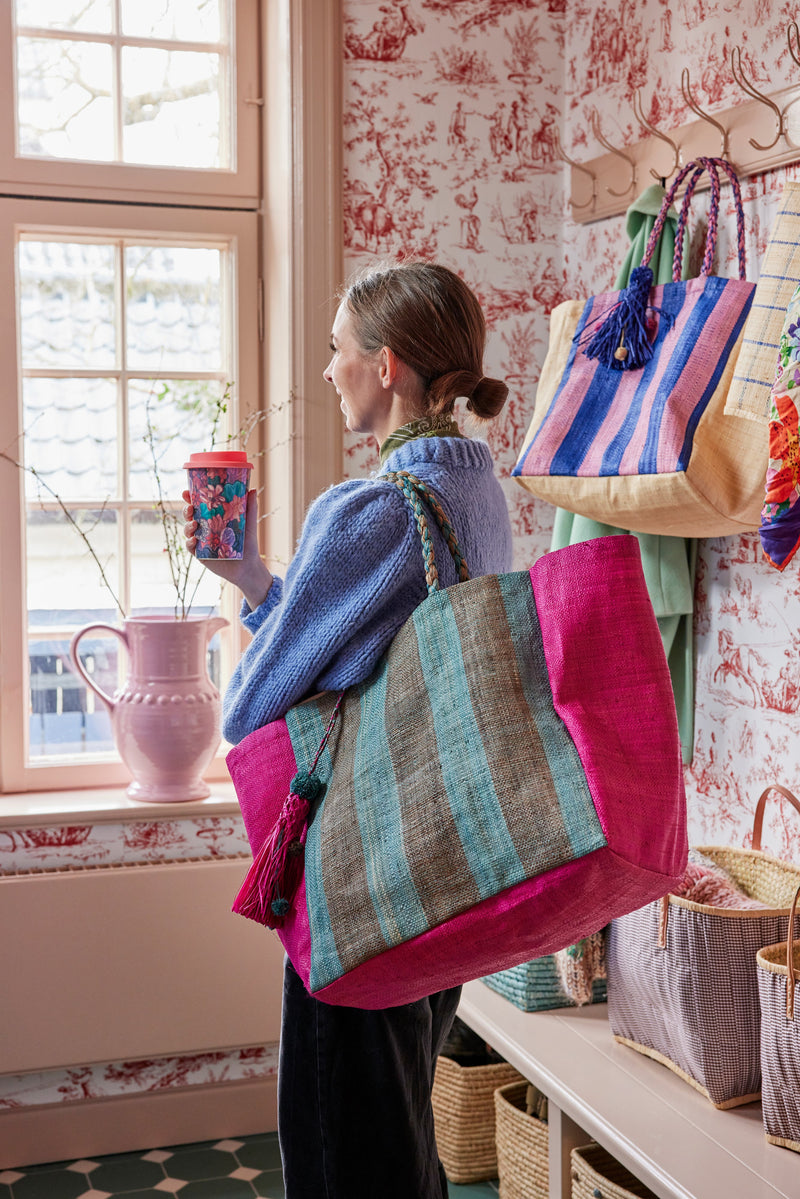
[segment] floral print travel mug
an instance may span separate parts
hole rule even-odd
[[[195,555],[202,559],[241,559],[243,554],[247,492],[252,465],[243,451],[212,451],[191,454],[188,462],[184,464],[188,475],[188,487],[197,525]]]

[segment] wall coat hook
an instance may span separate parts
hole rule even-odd
[[[636,187],[636,164],[631,157],[609,143],[600,130],[598,111],[593,109],[590,115],[590,121],[594,137],[606,149],[624,160],[629,166],[631,173],[631,178],[626,188],[621,191],[617,191],[607,186],[605,191],[616,197],[621,197],[626,195]]]
[[[709,123],[718,130],[721,136],[721,149],[720,154],[722,158],[728,159],[728,132],[720,123],[700,108],[692,94],[690,77],[688,68],[683,68],[681,80],[681,89],[684,100],[690,109],[701,119]]]
[[[739,88],[752,98],[769,107],[774,114],[777,124],[777,131],[773,141],[766,145],[762,145],[753,138],[749,138],[749,144],[754,148],[761,151],[767,151],[773,148],[784,134],[784,114],[772,100],[758,91],[745,75],[742,65],[742,55],[740,46],[736,46],[731,51],[731,69],[735,82]]]
[[[564,150],[557,127],[554,127],[553,132],[554,147],[557,157],[569,165],[574,169],[586,175],[590,178],[592,185],[592,193],[589,200],[580,204],[576,202],[570,196],[570,203],[574,209],[583,209],[594,205],[596,200],[596,187],[597,181],[595,176],[589,169],[567,156]]]
[[[645,117],[641,97],[641,90],[637,88],[634,94],[633,105],[634,115],[641,125],[652,135],[668,144],[672,149],[674,156],[673,164],[668,171],[661,173],[657,172],[654,168],[650,168],[650,174],[657,181],[662,183],[679,169],[680,163],[680,150],[676,143],[664,133],[659,130]]]

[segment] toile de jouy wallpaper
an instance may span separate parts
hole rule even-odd
[[[510,383],[510,404],[488,435],[507,494],[515,534],[517,567],[530,563],[549,548],[553,509],[531,497],[509,477],[527,426],[548,336],[548,312],[557,302],[611,287],[625,253],[624,216],[580,226],[571,217],[568,170],[556,154],[558,143],[578,162],[603,152],[592,134],[591,111],[596,109],[604,135],[620,147],[644,136],[631,107],[638,88],[649,120],[667,132],[693,119],[680,92],[681,71],[688,66],[697,101],[716,113],[743,101],[729,68],[730,49],[740,45],[748,75],[768,93],[800,77],[788,51],[786,29],[796,14],[785,0],[394,0],[344,0],[344,245],[347,273],[375,259],[399,254],[435,257],[463,274],[483,302],[491,330],[486,370]],[[800,790],[800,760],[794,755],[800,711],[800,586],[796,561],[781,575],[764,562],[755,534],[700,542],[696,600],[696,720],[693,764],[685,769],[693,844],[743,844],[749,839],[754,801],[765,784],[774,780]],[[80,861],[155,860],[162,856],[238,856],[245,849],[240,829],[217,820],[99,829],[18,831],[0,835],[0,869],[47,868]],[[0,1080],[0,1108],[91,1098],[274,1071],[275,1047],[177,1061],[114,1063],[52,1075]],[[748,278],[756,280],[785,178],[800,179],[800,165],[754,175],[743,182],[747,228]],[[765,844],[773,853],[800,860],[800,817],[777,805],[768,817]],[[347,438],[343,473],[361,475],[377,466],[373,449],[362,440]],[[732,274],[732,244],[724,228],[715,271]],[[720,152],[712,131],[708,153]]]

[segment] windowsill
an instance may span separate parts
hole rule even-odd
[[[209,798],[178,803],[141,803],[127,798],[124,787],[19,793],[0,795],[0,827],[30,827],[56,824],[89,822],[96,823],[125,821],[169,819],[173,821],[180,818],[223,816],[240,813],[232,782],[209,782],[212,792]]]

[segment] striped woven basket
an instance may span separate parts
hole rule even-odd
[[[762,1113],[767,1141],[800,1152],[800,1013],[796,1001],[798,981],[800,977],[800,940],[793,939],[800,887],[799,886],[792,905],[790,924],[792,932],[786,941],[762,948],[757,955],[758,981],[761,1016]]]
[[[501,1199],[548,1199],[548,1154],[549,1136],[547,1123],[526,1113],[527,1081],[523,1080],[498,1088],[495,1093],[496,1129],[499,1192]]]
[[[499,1087],[522,1080],[522,1076],[506,1062],[475,1066],[462,1066],[449,1058],[440,1056],[437,1060],[432,1099],[437,1149],[449,1182],[466,1183],[496,1178],[498,1171],[495,1125],[494,1091]]]
[[[515,1006],[527,1012],[577,1006],[578,1002],[566,991],[557,967],[557,955],[551,954],[482,978],[486,986],[500,994]],[[596,1003],[606,1002],[607,994],[605,978],[595,977],[591,987],[591,997],[587,1002]],[[603,932],[593,935],[592,941],[605,937]],[[605,954],[603,949],[603,971],[605,971]]]
[[[654,1193],[637,1179],[632,1173],[603,1148],[595,1143],[572,1150],[571,1159],[572,1199],[656,1199]]]
[[[768,794],[777,789],[800,813],[800,802],[784,788],[774,783],[762,793],[755,808],[752,849],[700,846],[699,852],[726,871],[746,894],[767,906],[745,909],[714,907],[671,895],[612,922],[608,944],[608,993],[609,1019],[615,1039],[664,1064],[710,1100],[721,1110],[757,1100],[761,1091],[760,1031],[761,1019],[756,955],[763,946],[786,938],[792,898],[800,882],[800,869],[760,850],[764,808]]]

